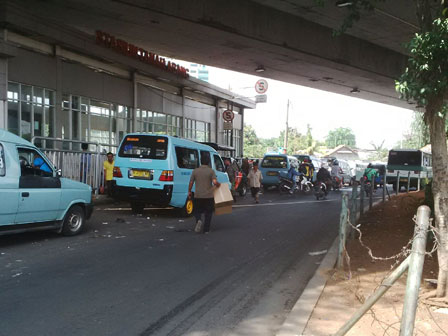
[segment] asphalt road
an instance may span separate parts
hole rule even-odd
[[[337,234],[340,205],[340,192],[332,192],[326,201],[315,201],[314,196],[300,196],[279,195],[275,192],[268,192],[261,196],[261,204],[253,204],[249,196],[237,202],[231,215],[215,216],[212,223],[212,232],[206,235],[193,233],[193,219],[180,219],[173,210],[146,210],[143,216],[136,216],[126,209],[117,209],[118,205],[104,205],[97,208],[85,232],[75,237],[63,237],[50,232],[42,232],[0,237],[0,335],[121,335],[274,335],[311,277],[323,256],[310,256],[308,252],[328,249]]]

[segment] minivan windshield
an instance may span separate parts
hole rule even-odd
[[[282,156],[265,156],[261,164],[261,167],[266,168],[287,168],[287,158]]]
[[[118,156],[120,157],[139,158],[163,160],[167,158],[168,138],[160,136],[140,135],[128,135],[124,140],[121,145]]]

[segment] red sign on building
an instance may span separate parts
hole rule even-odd
[[[162,69],[170,72],[185,78],[189,78],[188,69],[173,62],[169,61],[167,63],[166,59],[158,55],[120,39],[118,39],[111,35],[107,33],[100,31],[96,31],[96,43],[100,45],[105,47],[110,48],[124,55],[132,57],[149,64],[154,65]]]

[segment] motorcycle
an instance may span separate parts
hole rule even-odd
[[[327,185],[324,183],[320,181],[317,181],[314,187],[314,193],[317,200],[322,199],[326,199],[326,197],[328,194]]]
[[[299,185],[297,182],[295,188],[293,186],[293,181],[286,177],[281,175],[279,175],[279,179],[280,181],[278,187],[280,193],[287,193],[294,194],[299,191]]]
[[[335,191],[340,190],[338,189],[342,188],[342,179],[340,177],[336,176],[332,176],[332,189]]]
[[[364,183],[363,185],[364,191],[366,195],[366,197],[369,197],[372,189],[370,188],[372,188],[371,181],[365,176],[361,177],[364,179]]]
[[[300,190],[307,194],[313,190],[313,186],[312,182],[305,176],[303,174],[300,178],[299,182],[300,186]]]

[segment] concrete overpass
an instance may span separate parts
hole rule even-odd
[[[255,70],[260,67],[264,69],[261,76],[342,94],[407,108],[412,106],[399,100],[394,88],[394,81],[405,68],[406,58],[403,46],[418,29],[412,2],[404,0],[387,1],[381,8],[369,14],[348,33],[338,37],[332,37],[332,29],[340,26],[346,11],[336,6],[334,1],[329,1],[325,8],[318,7],[313,0],[254,0],[250,1],[234,0],[197,0],[193,1],[175,0],[63,0],[33,1],[29,0],[3,1],[2,21],[15,22],[34,39],[47,39],[51,29],[54,42],[64,46],[65,30],[76,30],[81,34],[94,36],[96,30],[100,30],[159,54],[250,74],[256,74]],[[91,46],[84,43],[76,51],[88,50]],[[16,20],[4,19],[18,15]],[[16,27],[7,26],[12,30]]]

